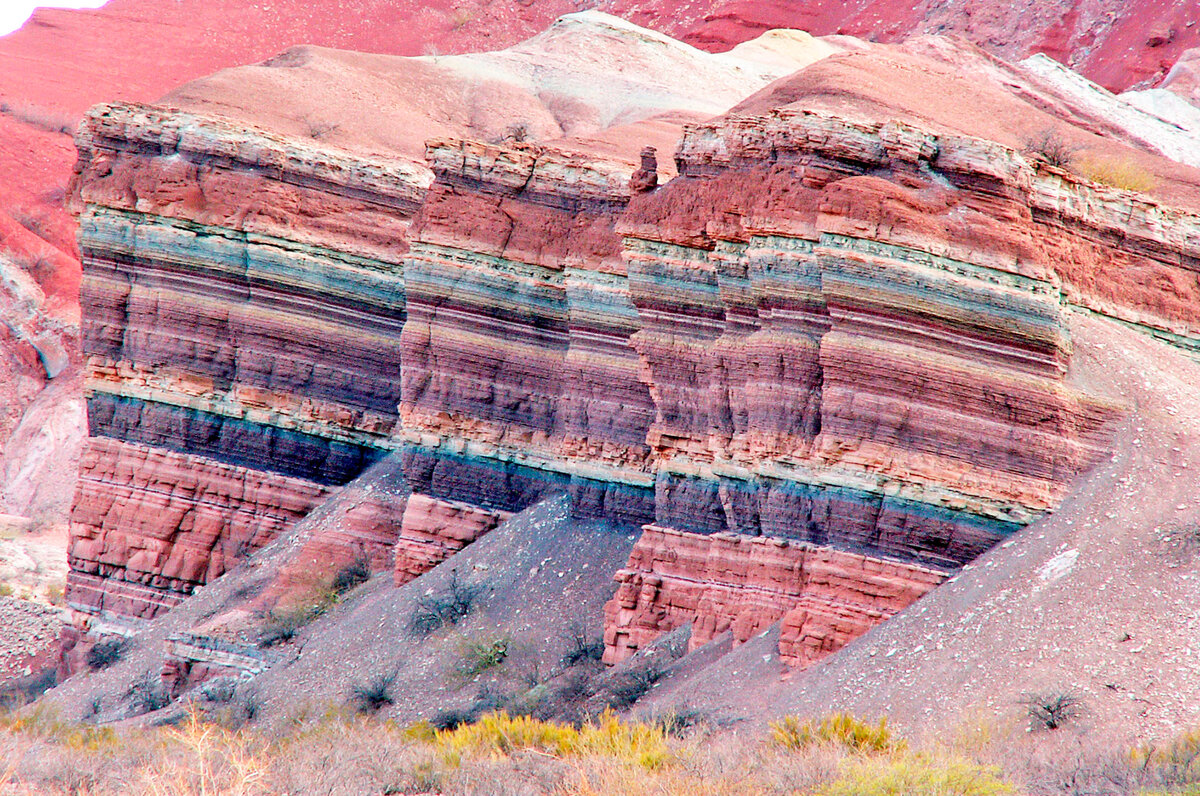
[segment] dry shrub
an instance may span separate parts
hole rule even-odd
[[[408,629],[411,636],[415,638],[423,638],[444,627],[453,626],[470,614],[488,590],[487,585],[480,583],[465,583],[459,581],[457,570],[452,570],[448,583],[440,590],[424,595],[418,599],[409,618]]]
[[[1019,703],[1025,707],[1032,729],[1055,730],[1079,717],[1082,711],[1082,704],[1079,698],[1070,693],[1060,692],[1045,692],[1024,694]]]
[[[160,741],[161,750],[152,763],[141,771],[140,784],[146,794],[221,794],[229,796],[246,796],[276,792],[267,785],[269,763],[266,745],[253,735],[233,732],[202,720],[199,713],[193,710],[188,713],[181,726],[166,728]]]
[[[26,124],[45,131],[70,135],[74,134],[78,121],[77,117],[62,110],[47,108],[31,103],[6,101],[0,104],[0,112]]]
[[[837,713],[815,720],[802,720],[792,715],[770,724],[772,742],[787,750],[800,750],[819,745],[830,745],[843,747],[853,752],[869,754],[904,750],[906,746],[904,741],[893,736],[887,725],[886,717],[881,719],[877,725],[870,724],[845,713]]]
[[[504,711],[482,715],[476,722],[441,731],[432,731],[426,737],[452,761],[474,756],[507,755],[523,750],[545,753],[556,757],[575,756],[597,756],[650,770],[660,768],[671,759],[667,733],[662,727],[650,724],[620,721],[612,712],[603,713],[596,721],[578,727],[540,720],[527,716],[510,716]],[[413,731],[415,737],[421,737],[422,729],[416,726]]]
[[[1093,182],[1112,187],[1135,192],[1147,192],[1158,186],[1158,179],[1150,172],[1131,159],[1095,156],[1078,157],[1074,170],[1081,176]]]
[[[1130,752],[1130,764],[1141,773],[1143,779],[1152,784],[1177,789],[1184,788],[1187,793],[1200,793],[1200,728],[1187,732],[1167,743],[1141,745]]]
[[[1078,147],[1069,143],[1057,129],[1047,128],[1027,138],[1023,150],[1025,154],[1035,159],[1057,168],[1068,168]]]
[[[1002,779],[999,768],[981,766],[955,758],[932,759],[922,755],[897,757],[864,757],[848,761],[840,778],[817,789],[817,796],[894,796],[900,794],[907,796],[1003,796],[1017,792],[1013,786]]]

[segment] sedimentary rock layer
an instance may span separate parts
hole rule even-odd
[[[645,529],[606,613],[607,657],[615,662],[669,629],[691,622],[695,646],[729,629],[737,642],[778,621],[784,660],[806,666],[904,607],[979,554],[1056,506],[1075,477],[1106,451],[1106,424],[1120,409],[1075,383],[1067,315],[1083,308],[1113,316],[1187,347],[1200,343],[1193,214],[1077,177],[998,142],[965,134],[962,111],[930,104],[928,115],[873,95],[861,105],[884,120],[830,111],[833,77],[899,69],[921,81],[920,110],[955,85],[959,61],[985,75],[1006,121],[1067,100],[1051,91],[1040,105],[1009,86],[1017,73],[952,48],[945,61],[898,51],[849,55],[777,83],[726,116],[686,127],[672,163],[645,147],[681,125],[663,116],[557,144],[436,138],[426,147],[426,167],[336,152],[194,116],[145,108],[101,109],[85,129],[79,179],[91,318],[86,324],[92,445],[77,512],[71,596],[76,607],[148,616],[219,572],[235,539],[252,550],[384,455],[396,451],[406,497],[365,505],[364,547],[372,564],[403,583],[551,493],[571,493],[574,513]],[[230,514],[191,531],[192,497],[138,525],[124,511],[153,499],[156,470],[195,465]],[[348,537],[305,541],[304,563],[354,548]],[[116,483],[112,523],[102,519],[102,492]],[[1136,139],[1112,128],[1118,149]],[[1116,274],[1147,275],[1135,285]]]
[[[728,630],[739,643],[781,621],[780,656],[791,665],[805,666],[832,652],[911,603],[944,580],[945,573],[790,540],[725,533],[698,535],[648,525],[631,553],[629,566],[616,574],[618,590],[605,609],[606,660],[616,662],[664,632],[686,622],[693,622],[689,645],[693,650]]]
[[[509,511],[524,509],[550,488],[577,492],[577,510],[635,523],[652,520],[650,453],[644,434],[653,409],[648,386],[638,379],[638,357],[629,343],[638,319],[630,299],[614,223],[628,199],[629,164],[589,160],[536,146],[509,148],[454,142],[431,144],[429,157],[438,177],[415,224],[406,269],[408,315],[402,339],[405,377],[401,409],[404,437],[413,447],[410,481],[414,490]],[[448,490],[433,481],[472,481]]]
[[[424,188],[425,171],[403,161],[339,161],[336,153],[317,154],[262,133],[139,106],[95,110],[80,136],[79,197],[84,204],[81,243],[85,265],[83,346],[88,358],[89,449],[73,519],[71,601],[76,608],[146,617],[173,603],[302,516],[330,490],[346,484],[382,455],[396,421],[401,365],[394,348],[404,319],[403,282],[398,262],[411,212]]]

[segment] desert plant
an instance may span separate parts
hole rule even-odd
[[[1070,166],[1074,155],[1080,148],[1067,142],[1059,131],[1053,128],[1047,128],[1025,139],[1024,153],[1051,166],[1059,168],[1066,168]]]
[[[340,129],[340,125],[332,122],[305,117],[301,121],[308,136],[315,140],[324,140]]]
[[[433,742],[453,761],[467,755],[509,755],[521,750],[532,750],[560,757],[571,755],[601,755],[650,770],[661,767],[671,756],[666,734],[660,727],[642,723],[623,723],[610,712],[579,727],[498,712],[483,715],[476,722],[433,733]]]
[[[1200,786],[1200,728],[1187,732],[1167,743],[1141,745],[1130,752],[1130,762],[1142,774],[1143,778],[1150,781],[1154,784],[1177,788],[1184,786]]]
[[[98,671],[106,668],[118,662],[121,658],[125,650],[127,642],[124,638],[113,637],[96,642],[85,654],[85,664],[93,671]]]
[[[456,569],[452,570],[449,581],[443,589],[424,595],[417,600],[409,619],[409,634],[415,637],[422,638],[444,627],[455,625],[470,613],[487,589],[483,584],[468,584],[459,581]]]
[[[1078,174],[1096,183],[1134,192],[1147,192],[1157,187],[1157,180],[1152,173],[1129,158],[1118,158],[1089,156],[1077,158],[1076,170]]]
[[[1045,692],[1041,693],[1027,693],[1021,697],[1020,702],[1026,709],[1027,716],[1032,726],[1039,729],[1055,730],[1079,716],[1082,709],[1082,702],[1072,694],[1060,692]]]
[[[127,690],[125,695],[129,702],[132,715],[140,715],[156,711],[166,706],[170,701],[166,690],[163,686],[160,676],[152,670],[148,670],[139,678],[133,681]]]
[[[497,667],[503,663],[508,655],[510,640],[507,636],[498,636],[478,639],[465,639],[460,647],[461,660],[457,668],[459,674],[464,677],[471,678]]]
[[[50,132],[73,135],[77,124],[77,118],[64,111],[42,107],[35,104],[23,102],[6,102],[0,102],[0,112],[13,118],[37,128]]]
[[[630,707],[649,691],[663,676],[664,672],[655,662],[646,662],[615,675],[607,685],[610,696],[608,703],[610,707],[617,709],[624,709]]]
[[[563,666],[568,668],[589,662],[597,662],[602,659],[605,647],[603,640],[600,636],[591,634],[586,624],[578,621],[565,629],[562,634],[567,643],[567,649],[563,654],[560,661]]]
[[[336,602],[337,594],[331,589],[316,589],[308,598],[285,609],[277,608],[267,613],[264,623],[260,630],[258,643],[260,647],[265,648],[291,641],[302,628],[323,614]]]
[[[56,583],[47,586],[45,595],[47,602],[52,605],[59,606],[65,605],[65,591],[64,586]]]
[[[649,721],[662,728],[664,732],[673,737],[683,737],[693,730],[710,723],[710,718],[705,712],[685,704],[679,704],[665,710],[651,714]]]
[[[335,594],[341,595],[368,581],[371,577],[370,562],[366,555],[360,553],[355,559],[341,567],[334,576],[331,587]]]
[[[103,696],[100,694],[94,694],[86,706],[82,718],[85,721],[93,719],[100,714],[103,708]]]
[[[880,719],[879,724],[871,724],[846,713],[837,713],[813,720],[802,720],[795,716],[788,716],[770,723],[771,741],[774,745],[793,751],[805,749],[818,745],[830,745],[843,747],[854,752],[868,754],[900,750],[905,747],[904,741],[893,736],[887,725],[886,717]]]
[[[377,675],[367,682],[352,684],[350,692],[351,703],[359,713],[375,713],[385,706],[393,704],[394,699],[390,692],[396,676],[395,672]]]
[[[928,796],[1005,796],[1016,793],[1016,789],[1001,779],[1000,770],[990,767],[982,767],[959,759],[933,760],[920,756],[897,759],[882,757],[857,759],[845,766],[842,777],[816,790],[818,796]]]
[[[208,702],[218,704],[225,704],[231,702],[236,695],[237,681],[231,677],[218,677],[204,683],[200,689],[201,697]]]

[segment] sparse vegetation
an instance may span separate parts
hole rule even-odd
[[[391,673],[377,675],[365,683],[356,684],[352,686],[350,695],[352,704],[359,713],[374,713],[386,706],[395,703],[391,691],[396,675]]]
[[[898,759],[860,758],[849,761],[841,778],[816,790],[818,796],[928,796],[944,796],[950,794],[961,796],[1002,796],[1016,793],[1016,788],[1001,779],[1001,772],[993,767],[983,767],[957,759],[937,760],[918,756]]]
[[[508,655],[510,640],[508,636],[497,636],[473,639],[464,639],[461,648],[462,659],[458,666],[458,673],[463,677],[472,678],[499,666],[504,662]]]
[[[453,762],[469,755],[511,754],[520,750],[532,750],[557,756],[597,754],[649,769],[659,768],[671,758],[666,735],[662,728],[649,724],[620,722],[613,713],[606,713],[595,722],[578,727],[543,721],[528,716],[510,716],[504,712],[484,714],[478,721],[442,731],[430,731],[429,739]],[[419,738],[423,730],[418,727],[415,732]]]
[[[578,622],[566,629],[563,635],[567,643],[567,649],[561,657],[561,665],[568,668],[590,662],[598,662],[602,659],[604,652],[604,642],[600,636],[591,634],[586,624]]]
[[[1131,763],[1157,785],[1172,789],[1177,793],[1200,793],[1200,729],[1194,729],[1167,743],[1142,745],[1130,753]]]
[[[664,672],[654,661],[646,661],[623,672],[617,673],[607,685],[607,690],[609,694],[609,705],[615,709],[624,709],[630,707],[649,691],[662,677]]]
[[[1080,147],[1071,144],[1063,137],[1060,131],[1052,128],[1046,128],[1026,139],[1023,152],[1027,155],[1048,165],[1058,168],[1070,168],[1073,157]]]
[[[294,602],[285,608],[277,608],[267,613],[259,634],[258,645],[264,649],[293,640],[301,628],[310,623],[323,614],[336,603],[338,594],[331,588],[314,588],[307,598]]]
[[[452,570],[448,584],[441,589],[422,596],[414,607],[409,619],[408,630],[411,635],[418,638],[423,638],[444,627],[453,626],[470,614],[486,591],[486,586],[478,583],[468,584],[460,581],[456,570]]]
[[[1094,182],[1120,189],[1138,192],[1146,192],[1154,189],[1158,183],[1153,174],[1130,158],[1089,156],[1076,158],[1075,169],[1078,174]]]
[[[146,672],[131,684],[125,695],[130,707],[131,715],[137,716],[156,711],[169,704],[169,697],[158,673],[151,670]]]
[[[331,586],[334,593],[340,596],[366,582],[371,578],[370,559],[364,554],[360,553],[355,559],[341,567],[335,574]]]
[[[39,129],[49,132],[73,135],[78,122],[75,116],[63,111],[50,108],[46,108],[32,103],[4,101],[0,103],[0,113]]]
[[[311,138],[319,141],[330,137],[340,129],[340,125],[328,121],[311,119],[307,117],[301,120],[306,133]]]
[[[85,664],[93,671],[98,671],[106,668],[118,662],[124,653],[127,642],[124,638],[112,637],[99,641],[90,648],[85,655]]]
[[[800,750],[817,745],[828,745],[839,746],[854,752],[866,754],[899,751],[904,748],[903,742],[895,738],[888,727],[886,718],[881,718],[878,724],[870,724],[845,713],[836,713],[816,720],[802,720],[794,716],[787,716],[770,724],[772,742],[785,749]]]
[[[1025,708],[1032,727],[1039,729],[1054,730],[1075,719],[1080,715],[1082,707],[1080,700],[1072,694],[1060,692],[1027,693],[1019,701]]]
[[[347,709],[310,709],[305,718],[273,727],[235,730],[206,720],[201,702],[172,726],[116,729],[60,720],[44,707],[0,720],[0,758],[12,767],[0,779],[16,793],[160,794],[419,793],[555,794],[559,796],[901,796],[1004,796],[1017,793],[1134,794],[1141,796],[1196,794],[1199,782],[1200,732],[1186,734],[1169,743],[1110,754],[1075,754],[1089,742],[1084,734],[1030,734],[1017,724],[991,725],[985,738],[974,733],[968,748],[925,744],[913,749],[886,726],[844,716],[793,722],[783,744],[774,732],[758,740],[745,734],[720,734],[715,723],[697,720],[684,732],[667,720],[629,721],[610,713],[574,725],[492,710],[439,727],[432,721],[404,727]],[[1052,769],[1029,774],[1030,757],[1041,757]],[[495,698],[481,691],[480,705]]]

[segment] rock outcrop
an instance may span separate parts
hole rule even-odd
[[[504,70],[526,126],[482,142],[478,133],[499,129],[488,114],[442,125],[419,164],[405,135],[318,140],[219,121],[211,112],[239,83],[228,76],[175,93],[191,110],[116,105],[93,110],[82,129],[77,183],[82,212],[90,436],[74,518],[70,602],[87,615],[153,616],[279,534],[386,454],[396,454],[408,496],[378,504],[352,534],[312,541],[309,559],[364,545],[372,564],[403,583],[552,493],[569,492],[574,514],[643,530],[606,611],[606,659],[618,662],[662,633],[691,622],[693,647],[728,631],[740,642],[778,621],[783,659],[805,667],[907,606],[982,552],[1057,506],[1077,476],[1107,451],[1108,421],[1122,410],[1074,376],[1068,315],[1099,312],[1193,351],[1200,340],[1194,246],[1200,177],[1165,158],[1135,110],[1114,114],[1030,66],[1006,66],[965,45],[924,38],[902,48],[853,46],[772,84],[717,119],[698,121],[701,106],[655,84],[656,65],[694,63],[711,105],[736,101],[720,74],[767,83],[771,69],[748,70],[743,54],[724,62],[590,14],[554,28],[541,45],[568,71],[571,35],[597,25],[649,59],[623,76],[624,110],[591,83],[525,69],[533,43],[478,61]],[[321,64],[382,71],[394,87],[470,73],[469,56],[398,63],[308,50],[243,74],[278,88],[282,70],[297,70],[296,86],[333,88]],[[1103,186],[1020,149],[1041,128],[1098,157],[1126,159],[1156,181],[1152,196]],[[985,132],[979,111],[953,99],[969,88],[987,108]]]
[[[447,164],[414,160],[430,130],[504,134],[511,121],[479,104],[464,109],[453,91],[431,104],[421,86],[458,87],[485,100],[499,92],[524,111],[520,137],[561,136],[563,127],[602,134],[616,122],[644,120],[656,137],[677,135],[680,121],[727,107],[776,76],[836,50],[802,35],[779,34],[770,53],[709,55],[601,14],[571,16],[522,47],[490,54],[409,59],[302,50],[177,91],[170,101],[191,111],[140,105],[101,106],[90,112],[80,131],[74,195],[80,214],[89,432],[73,522],[69,600],[84,613],[152,617],[273,538],[384,455],[411,445],[406,476],[423,499],[402,510],[404,545],[396,578],[427,567],[561,483],[553,477],[537,488],[521,487],[522,464],[473,465],[469,451],[455,459],[435,456],[420,438],[480,392],[509,390],[497,427],[527,446],[517,426],[545,424],[545,404],[559,397],[518,368],[507,384],[499,374],[472,374],[469,348],[453,343],[430,354],[407,342],[451,311],[437,291],[449,238],[435,245],[436,214],[447,206],[461,224],[480,221],[441,188],[423,213],[424,236],[410,236],[409,225],[436,174],[462,168],[464,160],[495,178],[505,165],[478,161],[471,147],[445,148]],[[301,98],[340,87],[329,74],[346,74],[355,85],[373,75],[407,115],[407,127],[354,127],[379,97],[350,102],[302,131],[265,111],[236,123],[209,110],[249,91]],[[559,230],[536,219],[537,204],[512,244],[552,265],[558,292],[563,284],[558,259],[598,237],[616,261],[611,211],[598,232],[578,223],[554,193],[572,171],[543,162],[528,192],[557,204],[561,228],[579,230],[546,246]],[[638,59],[617,96],[599,89],[591,75],[610,61],[580,58],[599,40],[610,59]],[[625,187],[631,171],[617,164],[599,184],[578,186],[603,211],[609,184]],[[685,88],[662,83],[663,64],[693,74]],[[552,338],[556,327],[539,317],[545,327],[524,345],[539,346]],[[494,288],[481,281],[482,307],[490,313]],[[430,355],[447,359],[432,376],[423,369]],[[477,84],[481,68],[493,76],[483,92]],[[507,496],[494,480],[516,479]],[[620,151],[622,139],[596,142]],[[484,510],[456,511],[463,500]],[[252,125],[270,123],[285,135]]]
[[[79,607],[145,616],[170,605],[264,542],[381,457],[395,424],[401,365],[391,352],[404,318],[401,264],[407,222],[424,188],[425,173],[403,160],[363,162],[298,148],[283,139],[181,114],[131,106],[93,112],[81,143],[80,177],[85,275],[83,346],[89,357],[87,393],[90,434],[73,521],[71,602]]]

